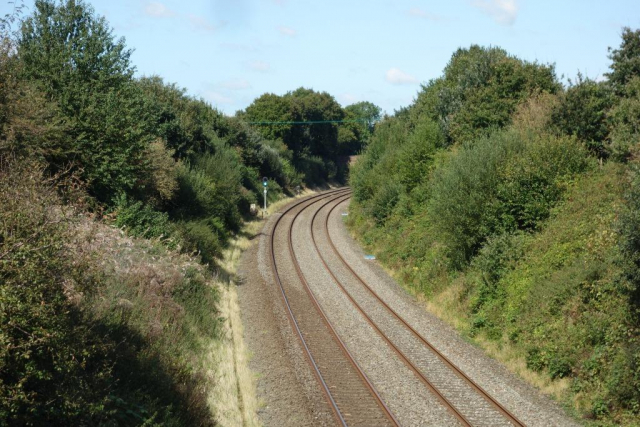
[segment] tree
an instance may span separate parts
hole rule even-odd
[[[433,119],[439,122],[448,143],[469,141],[488,133],[490,129],[504,126],[510,123],[511,117],[518,104],[537,92],[555,93],[561,88],[556,80],[553,66],[527,62],[511,56],[502,49],[494,47],[486,48],[474,45],[469,48],[456,50],[444,71],[444,76],[423,87],[416,103],[416,112],[412,116],[423,112]]]
[[[609,59],[613,62],[610,66],[611,72],[606,75],[611,83],[616,87],[619,93],[622,87],[628,83],[634,76],[640,76],[640,29],[633,31],[628,27],[624,27],[623,29],[621,46],[617,49],[613,49],[609,46]]]
[[[342,124],[338,130],[339,148],[340,154],[347,155],[357,154],[367,143],[373,132],[375,124],[380,120],[381,108],[370,102],[365,101],[350,105],[344,108],[346,123]]]
[[[271,93],[265,93],[253,101],[251,105],[247,107],[244,113],[244,118],[249,122],[256,123],[255,128],[261,133],[264,138],[273,140],[280,139],[284,141],[288,140],[291,131],[292,125],[288,123],[256,124],[259,122],[287,122],[292,121],[292,112],[291,99]]]
[[[105,19],[96,15],[91,7],[80,0],[68,0],[58,4],[49,0],[36,0],[34,13],[23,22],[18,43],[18,56],[24,64],[22,78],[35,83],[49,101],[57,104],[62,118],[68,125],[60,151],[48,160],[54,170],[72,163],[89,183],[91,192],[102,201],[110,200],[117,193],[135,188],[139,176],[145,172],[144,150],[153,137],[148,133],[145,107],[140,92],[131,79],[134,71],[129,61],[131,51],[126,48],[123,39],[115,40]]]
[[[167,84],[158,76],[140,78],[136,83],[143,93],[145,106],[149,111],[149,122],[148,128],[150,132],[166,141],[168,147],[176,152],[176,158],[189,158],[202,153],[214,153],[216,140],[225,137],[230,131],[228,120],[218,111],[210,106],[206,101],[188,96],[185,89],[179,88],[174,84]]]
[[[374,104],[370,102],[366,101],[362,101],[345,107],[345,112],[352,113],[354,117],[365,120],[364,124],[365,123],[368,131],[372,134],[374,126],[380,119],[381,117],[381,108]]]
[[[294,151],[294,155],[310,154],[332,159],[337,155],[338,124],[333,123],[312,123],[314,124],[297,125],[292,128],[292,134],[287,144]],[[320,122],[344,119],[344,113],[338,102],[327,92],[316,92],[311,89],[301,88],[289,93],[284,97],[290,99],[292,116],[295,121],[306,122]]]
[[[281,140],[292,153],[292,162],[296,169],[304,173],[308,183],[316,183],[336,178],[339,171],[336,163],[339,152],[339,125],[330,121],[341,120],[346,116],[340,105],[332,96],[325,92],[317,92],[311,89],[301,88],[281,96],[270,94],[265,94],[256,99],[243,113],[238,113],[240,117],[253,124],[265,139],[274,141]]]
[[[576,85],[572,84],[560,98],[560,102],[552,109],[551,120],[558,130],[569,135],[574,135],[599,157],[608,157],[608,151],[604,144],[608,134],[607,114],[614,102],[613,95],[609,85],[584,78],[579,73]]]

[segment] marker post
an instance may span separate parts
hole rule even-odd
[[[267,177],[263,177],[263,191],[264,197],[263,214],[263,218],[266,213],[267,205],[267,195],[268,179]]]

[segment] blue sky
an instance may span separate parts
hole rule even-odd
[[[156,75],[187,89],[189,94],[203,98],[225,113],[230,114],[249,105],[255,98],[266,92],[282,94],[301,86],[329,92],[344,106],[360,101],[371,101],[389,113],[412,102],[422,83],[440,76],[452,53],[459,47],[467,47],[472,44],[499,46],[522,59],[555,64],[558,76],[574,77],[578,72],[599,80],[608,69],[607,47],[619,45],[622,26],[640,28],[640,0],[554,0],[450,0],[446,1],[388,0],[182,0],[94,0],[90,2],[98,13],[106,17],[117,36],[125,37],[127,46],[134,49],[132,60],[139,75]],[[3,16],[11,7],[5,0],[0,7]],[[28,12],[33,10],[32,1],[26,0]]]

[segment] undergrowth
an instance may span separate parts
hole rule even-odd
[[[119,230],[94,222],[79,214],[70,206],[64,206],[52,182],[44,181],[39,165],[4,162],[0,170],[0,425],[211,425],[212,411],[207,405],[207,395],[213,386],[212,379],[204,378],[205,368],[202,363],[203,337],[214,341],[220,334],[216,303],[219,297],[214,285],[212,273],[189,256],[176,253],[157,241],[139,240],[127,237]]]

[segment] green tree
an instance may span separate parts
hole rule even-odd
[[[365,101],[346,106],[344,110],[346,122],[339,127],[338,136],[339,150],[341,154],[350,155],[358,153],[368,142],[373,132],[375,124],[380,120],[381,114],[381,108],[370,102]]]
[[[174,84],[167,84],[158,76],[144,77],[136,81],[136,85],[142,90],[145,105],[149,112],[149,123],[148,128],[150,132],[166,141],[168,147],[175,151],[176,158],[188,158],[198,154],[214,152],[216,141],[226,136],[230,131],[228,121],[223,115],[204,100],[191,97],[186,94],[186,90]]]
[[[552,124],[561,132],[575,136],[584,143],[593,152],[600,157],[608,157],[608,151],[605,143],[608,133],[607,113],[614,103],[613,94],[608,84],[596,82],[588,78],[583,78],[579,73],[576,84],[572,84],[560,98],[560,102],[554,106],[551,116]]]
[[[72,162],[82,173],[83,178],[89,182],[91,192],[101,200],[109,200],[117,193],[134,188],[141,173],[145,172],[144,149],[152,139],[146,128],[146,111],[139,91],[132,81],[133,68],[129,60],[131,51],[126,48],[123,39],[115,40],[105,19],[97,16],[91,7],[80,0],[68,0],[59,4],[48,0],[37,0],[33,14],[23,22],[18,44],[18,55],[24,65],[22,72],[23,78],[36,84],[48,101],[57,103],[62,118],[68,125],[59,152],[48,159],[54,170]]]
[[[640,29],[633,31],[629,28],[625,27],[622,34],[622,41],[618,49],[609,48],[609,59],[613,62],[610,66],[611,72],[606,75],[611,83],[616,87],[618,91],[622,90],[622,87],[634,77],[640,75]]]
[[[339,144],[339,126],[335,123],[322,123],[327,121],[342,120],[346,115],[336,100],[326,92],[317,92],[311,89],[300,88],[281,96],[270,94],[265,94],[258,98],[243,112],[237,115],[252,124],[265,139],[274,141],[281,140],[292,153],[292,163],[298,171],[304,173],[307,183],[317,183],[338,177],[337,157],[340,153]]]
[[[553,66],[527,62],[511,56],[502,49],[494,47],[486,48],[474,45],[467,49],[457,49],[445,69],[443,77],[432,81],[421,89],[416,102],[409,113],[414,119],[421,114],[426,114],[431,118],[439,122],[449,144],[456,142],[465,142],[486,134],[493,128],[502,127],[509,124],[517,105],[537,92],[556,92],[561,88],[556,80]]]
[[[265,93],[254,100],[250,106],[248,106],[244,112],[243,117],[249,122],[288,122],[293,120],[291,103],[289,98],[284,97],[270,93]],[[264,138],[273,140],[280,139],[284,141],[288,140],[293,125],[286,123],[272,123],[263,125],[256,123],[255,128],[261,133]]]

